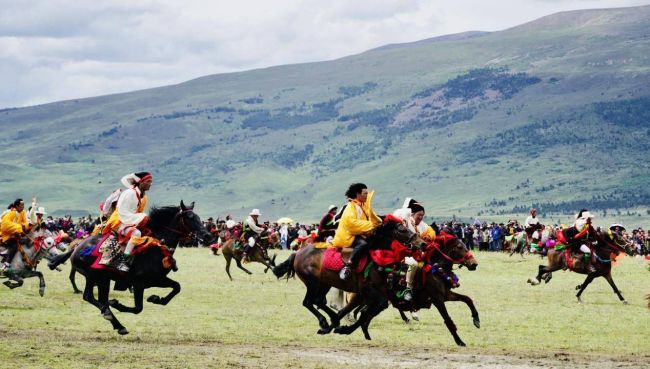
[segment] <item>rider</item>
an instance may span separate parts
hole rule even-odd
[[[317,241],[324,242],[330,237],[334,237],[337,226],[334,222],[334,218],[337,212],[338,208],[334,205],[330,205],[327,211],[321,219],[319,223]]]
[[[595,235],[592,225],[592,221],[593,215],[586,209],[581,209],[579,213],[575,217],[574,225],[564,230],[564,234],[569,244],[574,252],[581,251],[584,255],[584,260],[587,266],[588,273],[595,273],[596,270],[591,261],[591,249],[587,244],[589,239],[594,239]]]
[[[3,214],[0,225],[0,233],[2,242],[7,250],[7,254],[5,255],[4,262],[0,267],[5,268],[9,267],[12,260],[17,250],[19,239],[20,236],[29,232],[29,226],[27,216],[24,210],[24,204],[23,199],[19,198],[9,205],[8,210]]]
[[[348,280],[363,254],[367,253],[370,246],[366,240],[366,235],[376,229],[383,222],[372,208],[372,199],[374,191],[369,193],[366,185],[362,183],[351,184],[345,194],[349,201],[342,215],[332,243],[334,247],[342,248],[345,247],[354,247],[349,260],[340,272],[339,277],[344,280]]]
[[[531,240],[539,242],[541,238],[540,230],[542,229],[542,225],[537,217],[537,210],[531,207],[530,214],[526,219],[524,224],[525,230],[527,237],[527,241]]]
[[[257,237],[264,231],[263,227],[258,224],[258,218],[261,214],[259,209],[253,209],[245,221],[243,225],[243,235],[247,243],[242,256],[242,261],[245,263],[249,262],[249,256],[251,251],[255,245]]]
[[[141,237],[142,230],[148,221],[148,217],[144,212],[147,202],[146,192],[151,188],[153,178],[151,172],[141,172],[125,175],[120,182],[128,189],[122,191],[117,202],[116,209],[110,217],[104,230],[104,235],[112,231],[117,231],[120,240],[129,239],[117,269],[124,272],[128,272],[130,267],[131,256],[134,246],[135,237]]]
[[[435,239],[436,233],[429,225],[422,221],[425,214],[425,208],[418,202],[411,198],[406,198],[403,205],[402,209],[410,209],[410,215],[407,219],[406,222],[407,227],[419,237],[426,242],[429,242]],[[407,256],[404,261],[408,266],[406,277],[406,289],[404,293],[404,300],[409,301],[412,299],[412,294],[413,284],[418,268],[424,266],[422,262],[411,256]]]

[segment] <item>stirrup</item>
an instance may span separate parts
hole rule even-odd
[[[412,291],[410,288],[406,288],[403,293],[403,299],[406,301],[411,301],[413,298]]]
[[[339,278],[344,281],[349,279],[351,277],[352,273],[350,266],[346,264],[341,270],[339,273]]]

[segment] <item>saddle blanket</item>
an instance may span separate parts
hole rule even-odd
[[[323,257],[323,268],[334,271],[339,271],[343,268],[344,264],[342,257],[342,253],[340,248],[330,247],[325,250]],[[356,273],[363,271],[367,263],[368,258],[365,254],[360,260],[357,267],[354,271]]]

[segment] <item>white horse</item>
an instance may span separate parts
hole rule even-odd
[[[54,239],[50,237],[39,236],[35,238],[30,237],[33,233],[21,239],[19,248],[14,255],[8,268],[0,271],[0,277],[9,279],[2,284],[12,289],[22,286],[24,278],[39,277],[39,292],[40,296],[44,296],[45,281],[42,273],[36,270],[37,265],[43,257],[56,255],[60,252],[57,248]],[[6,249],[0,246],[0,254],[6,253]]]

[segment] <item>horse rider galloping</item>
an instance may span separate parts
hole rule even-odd
[[[126,175],[122,178],[121,182],[127,189],[122,191],[117,202],[116,209],[111,215],[104,230],[104,234],[114,231],[117,231],[119,238],[128,240],[124,253],[121,257],[117,269],[123,272],[128,272],[130,268],[131,254],[133,250],[135,238],[142,236],[142,230],[148,221],[148,217],[144,212],[148,200],[146,193],[151,187],[153,178],[151,172],[140,172]]]
[[[24,210],[24,204],[23,200],[19,198],[9,205],[8,210],[3,213],[0,225],[0,233],[1,239],[7,251],[3,261],[0,265],[1,270],[9,267],[18,247],[19,238],[23,235],[29,233],[29,225],[27,216]]]
[[[246,244],[242,257],[242,261],[246,263],[250,261],[249,257],[252,250],[256,243],[258,237],[264,231],[263,227],[258,224],[258,219],[261,214],[259,209],[253,209],[247,218],[244,222],[243,227],[243,235],[247,243]]]
[[[587,271],[594,274],[596,270],[591,261],[591,250],[587,243],[595,238],[595,231],[592,225],[592,221],[593,215],[586,209],[581,209],[579,213],[575,216],[575,221],[573,226],[568,228],[563,232],[569,244],[574,252],[582,252],[584,256],[584,260],[587,266]]]
[[[381,225],[382,221],[372,208],[372,199],[374,195],[374,191],[369,193],[366,185],[362,183],[351,184],[345,194],[349,201],[343,212],[336,232],[332,243],[334,247],[342,248],[351,246],[354,247],[349,260],[345,265],[338,275],[341,279],[346,280],[350,278],[353,270],[357,267],[359,261],[362,256],[367,253],[370,247],[366,240],[366,235],[374,230]]]
[[[540,232],[543,226],[542,225],[537,217],[537,210],[531,207],[530,214],[526,219],[524,225],[528,243],[531,241],[528,240],[536,239],[537,241],[541,240],[541,234]]]
[[[411,198],[406,198],[402,208],[397,210],[398,211],[405,209],[411,210],[407,212],[408,216],[404,217],[407,227],[420,238],[425,241],[431,241],[435,239],[436,233],[431,226],[422,221],[425,214],[425,208],[418,202]],[[418,269],[423,266],[423,262],[411,256],[406,256],[404,261],[408,267],[406,275],[406,289],[404,293],[404,299],[408,301],[412,300],[412,293],[414,280]]]

